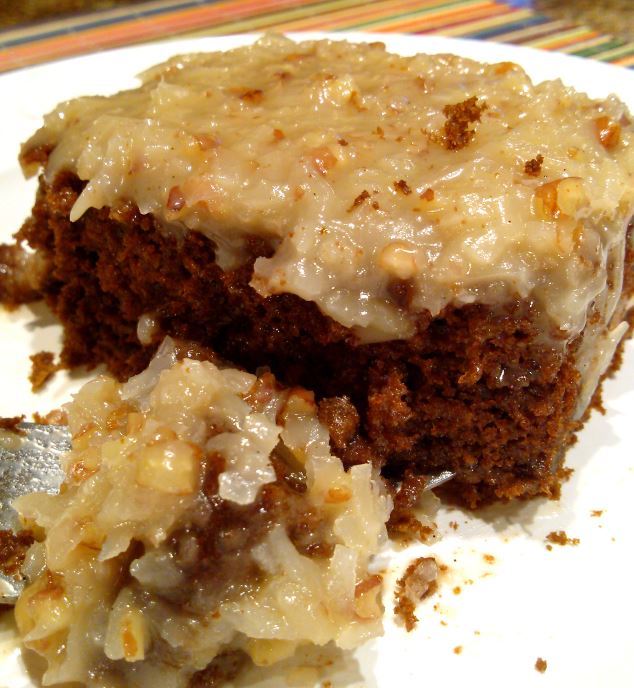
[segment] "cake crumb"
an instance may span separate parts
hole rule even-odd
[[[459,103],[448,105],[443,108],[443,113],[447,119],[444,126],[442,141],[445,147],[449,150],[458,150],[464,148],[471,142],[475,135],[475,131],[469,127],[469,125],[480,121],[481,113],[487,108],[486,104],[478,105],[476,96],[473,96]]]
[[[579,538],[569,538],[565,531],[561,530],[559,531],[553,531],[546,536],[546,539],[551,543],[556,544],[562,546],[570,545],[571,546],[577,546],[580,542]]]
[[[420,557],[411,562],[402,577],[396,582],[394,613],[403,624],[408,632],[414,629],[418,621],[414,611],[418,603],[435,592],[437,588],[438,565],[434,557]]]
[[[536,177],[540,175],[542,166],[544,159],[542,155],[538,154],[536,157],[524,163],[524,171],[526,175]]]
[[[39,391],[55,373],[62,367],[54,362],[54,353],[47,351],[42,351],[30,356],[32,364],[31,371],[29,378],[33,392]]]
[[[404,195],[411,195],[411,189],[405,180],[401,179],[402,180],[394,181],[393,185],[396,190]]]
[[[41,298],[40,287],[43,275],[46,269],[46,262],[41,255],[24,250],[19,242],[14,245],[0,244],[0,302],[7,310],[12,310],[21,304],[31,302]]]
[[[459,655],[462,653],[463,649],[464,648],[460,645],[456,646],[453,649],[454,654]]]
[[[495,563],[495,557],[490,554],[486,553],[484,554],[483,555],[483,559],[484,559],[486,563],[491,564]]]
[[[34,412],[33,415],[34,422],[45,425],[68,425],[68,420],[67,415],[62,409],[54,409],[45,415],[41,415],[39,412]]]
[[[557,472],[557,476],[561,482],[566,482],[571,478],[574,473],[574,469],[569,467],[560,467]]]
[[[349,398],[345,397],[328,397],[321,400],[318,405],[318,415],[320,422],[324,424],[328,430],[331,442],[333,447],[338,450],[343,450],[353,441],[357,434],[360,421],[358,412]]]
[[[603,511],[602,509],[600,510],[592,510],[591,512],[591,516],[594,517],[600,517],[603,515]]]
[[[460,586],[456,586],[453,588],[453,592],[455,595],[459,595],[461,592],[462,591]]]
[[[352,212],[356,208],[362,204],[366,199],[370,198],[370,194],[367,190],[363,190],[360,194],[356,196],[351,205],[347,210],[348,213]]]
[[[23,414],[19,416],[7,417],[0,417],[0,430],[2,430],[13,433],[19,435],[23,435],[26,433],[21,429],[17,426],[24,421],[25,417]]]
[[[14,533],[9,530],[0,530],[0,571],[7,576],[12,577],[19,576],[21,568],[26,556],[27,551],[34,541],[34,538],[30,530],[24,530]]]
[[[535,668],[539,673],[543,673],[546,671],[547,667],[547,661],[543,659],[540,657],[538,657],[535,663]]]
[[[416,506],[425,489],[428,480],[423,476],[415,474],[408,470],[405,474],[398,490],[393,496],[394,506],[387,524],[387,528],[390,538],[408,542],[416,540],[425,542],[435,535],[435,524],[428,525],[421,523],[414,512]]]

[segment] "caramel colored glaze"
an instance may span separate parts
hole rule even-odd
[[[571,442],[580,422],[572,420],[579,391],[574,342],[564,355],[543,345],[530,302],[514,302],[505,311],[478,304],[447,308],[437,317],[419,314],[416,334],[408,340],[360,345],[349,330],[321,313],[315,305],[289,293],[262,297],[249,286],[252,262],[268,248],[264,242],[252,241],[253,256],[245,266],[224,273],[215,263],[214,243],[193,231],[179,241],[160,232],[152,216],[142,216],[130,207],[124,211],[91,210],[73,224],[67,218],[82,185],[74,176],[60,174],[52,185],[41,184],[33,214],[18,234],[51,263],[42,294],[66,328],[62,362],[67,367],[105,362],[120,379],[145,368],[155,346],[142,347],[136,336],[137,321],[143,313],[154,313],[163,334],[196,341],[251,371],[266,364],[282,382],[315,390],[318,399],[348,396],[359,416],[359,433],[350,437],[348,411],[332,447],[348,465],[369,460],[381,461],[388,476],[399,477],[409,468],[425,474],[450,468],[458,476],[441,489],[445,495],[472,506],[500,499],[557,494],[559,479],[556,468],[563,450]],[[622,304],[632,291],[630,250]]]

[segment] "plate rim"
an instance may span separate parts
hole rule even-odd
[[[603,76],[611,83],[616,79],[626,81],[634,90],[634,71],[617,65],[579,56],[509,43],[431,34],[414,34],[353,31],[334,31],[278,32],[272,31],[206,36],[163,38],[157,40],[101,50],[27,66],[0,74],[0,86],[15,79],[44,76],[51,70],[71,68],[77,64],[112,59],[120,59],[130,55],[140,56],[164,53],[162,60],[174,55],[200,51],[197,46],[211,51],[226,50],[251,43],[267,33],[280,33],[296,41],[309,40],[337,40],[355,42],[384,42],[389,50],[397,52],[397,45],[408,47],[406,52],[436,54],[451,53],[484,62],[503,61],[506,54],[519,57],[518,62],[530,75],[537,65],[529,63],[536,61],[539,66],[546,61],[556,70],[551,78],[562,78],[568,67],[575,72],[582,68],[585,80],[592,81]],[[617,94],[634,108],[634,92],[628,99],[626,82]]]

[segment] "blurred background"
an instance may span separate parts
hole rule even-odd
[[[0,0],[0,73],[59,59],[160,40],[205,37],[271,30],[284,32],[301,31],[355,31],[399,33],[475,39],[553,51],[609,63],[634,70],[634,0],[65,0]]]
[[[586,25],[593,29],[612,34],[627,40],[634,40],[634,0],[525,0],[508,0],[507,4],[517,6],[529,7],[552,18]],[[75,14],[134,5],[148,4],[152,0],[0,0],[0,29]]]
[[[0,5],[0,28],[8,27],[31,22],[62,17],[66,15],[108,9],[119,6],[127,6],[141,3],[148,0],[1,0]]]
[[[8,27],[37,21],[58,18],[74,14],[109,9],[120,6],[129,6],[145,3],[149,0],[0,0],[0,28]]]
[[[586,24],[592,28],[630,40],[634,40],[634,0],[536,0],[532,4],[535,9],[554,18],[563,19],[573,22]]]

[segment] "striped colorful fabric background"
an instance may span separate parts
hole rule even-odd
[[[423,33],[497,41],[568,53],[634,68],[634,43],[601,34],[586,27],[551,19],[531,9],[529,0],[518,0],[506,2],[486,0],[331,0],[156,0],[145,3],[0,31],[0,72],[35,64],[40,62],[159,39],[275,30],[294,31],[306,30]]]

